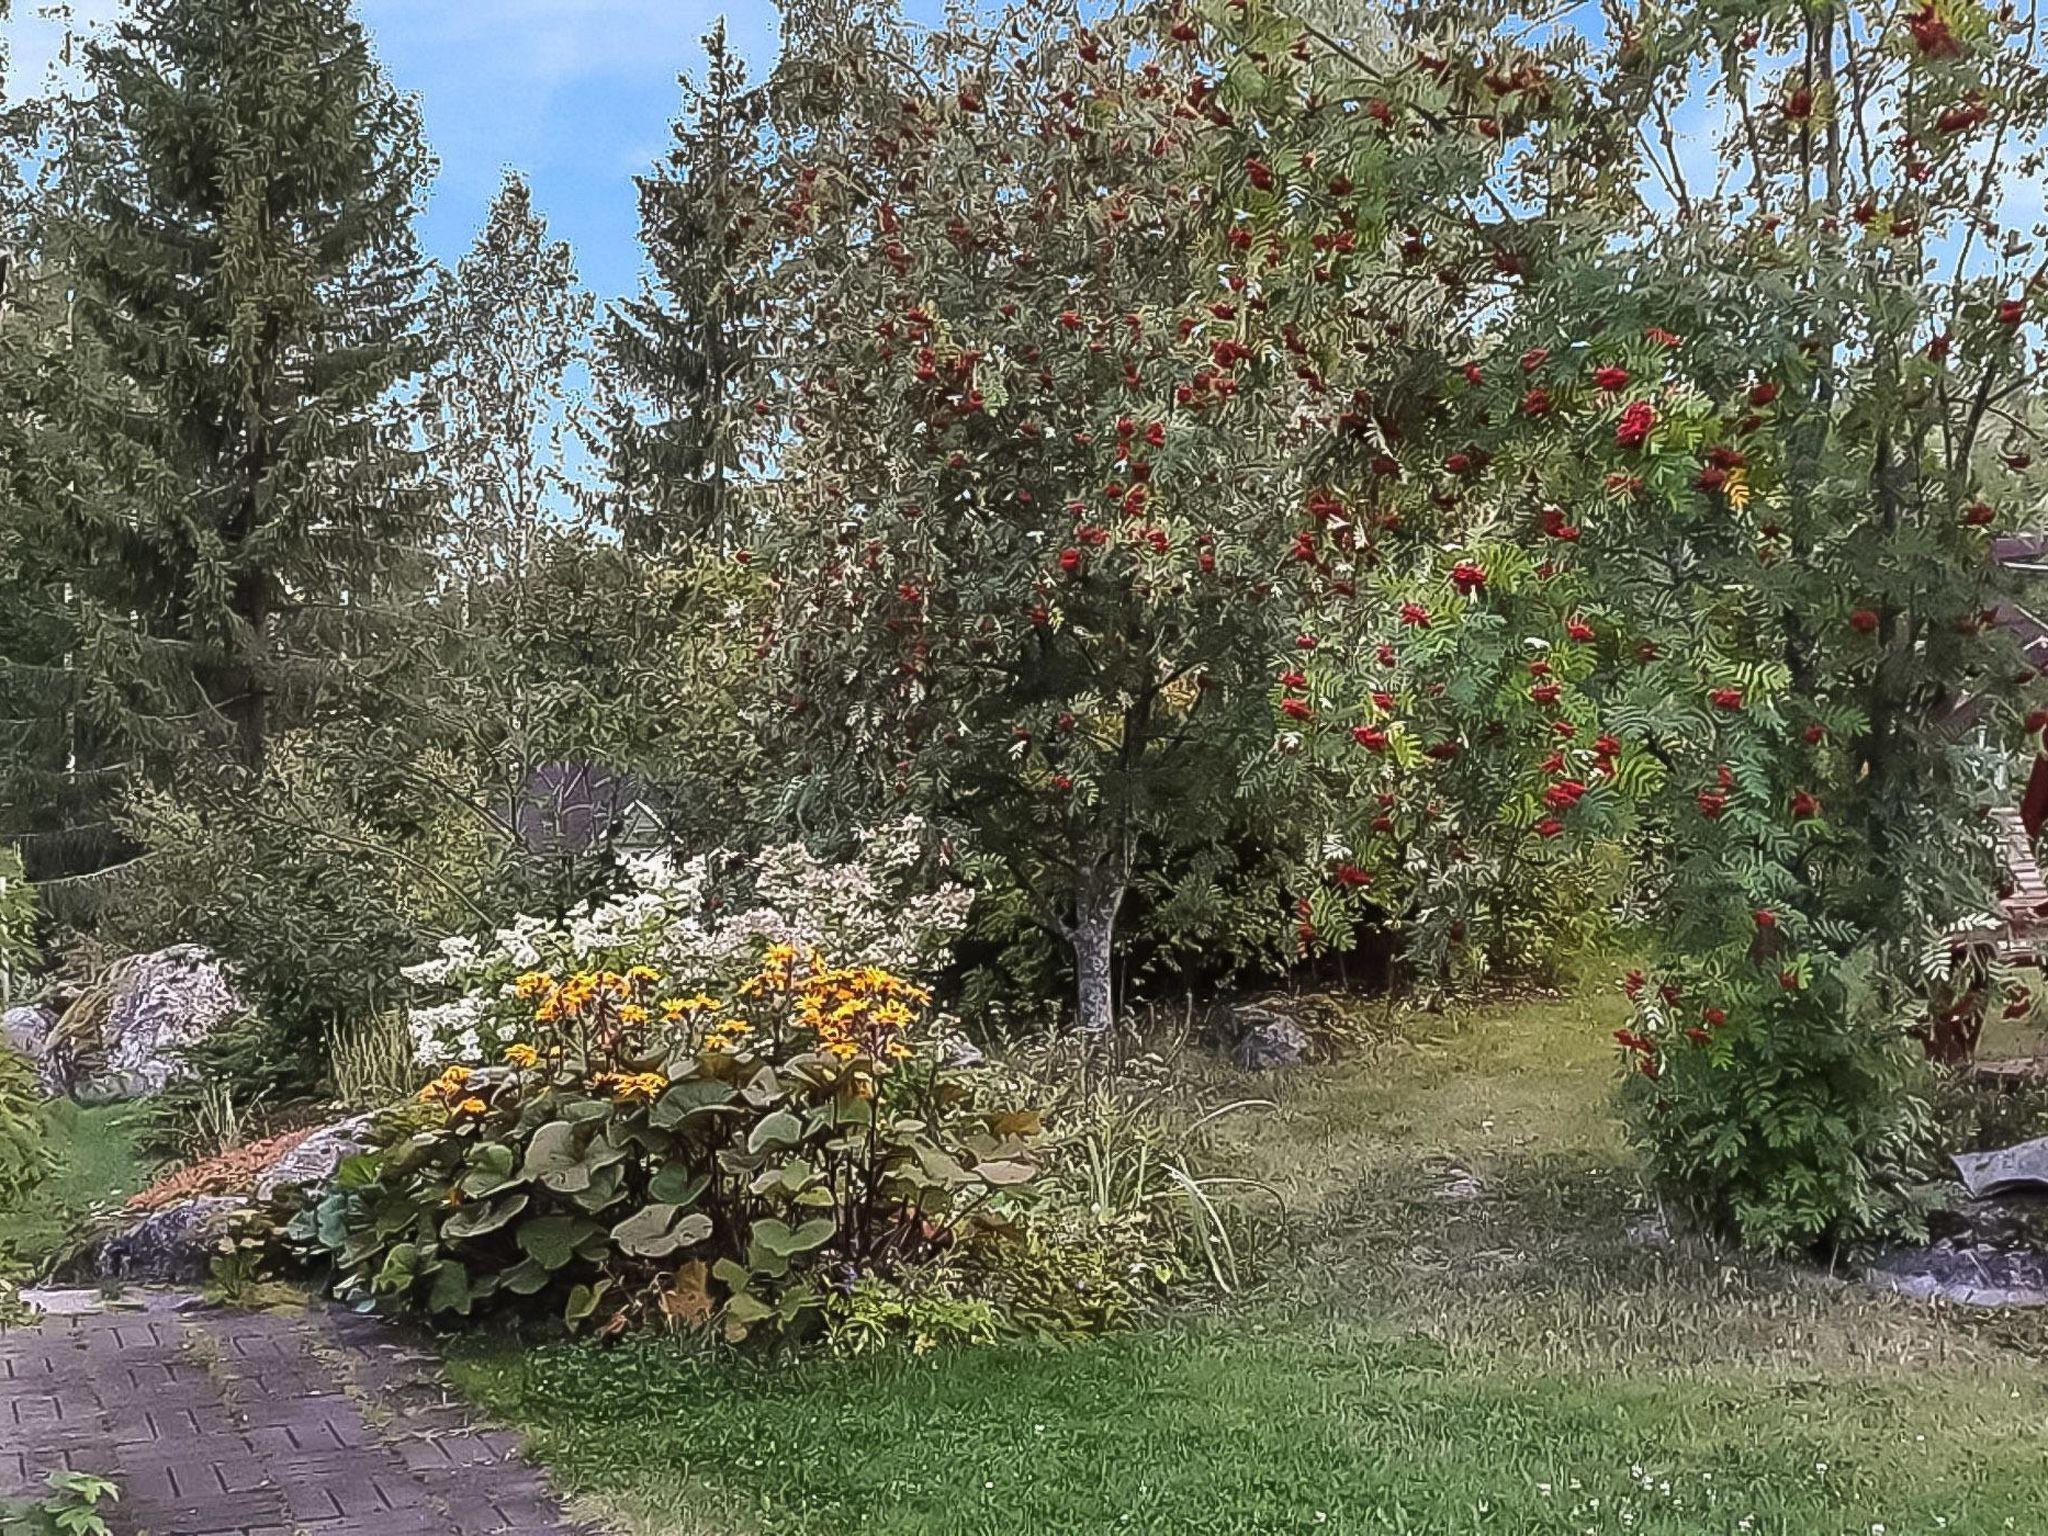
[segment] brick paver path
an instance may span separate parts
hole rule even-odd
[[[320,1308],[303,1314],[254,1314],[176,1307],[159,1298],[149,1310],[44,1318],[29,1327],[0,1331],[0,1497],[41,1493],[45,1474],[63,1468],[113,1477],[122,1489],[111,1521],[119,1536],[562,1536],[577,1532],[511,1435],[482,1428],[442,1390],[435,1364],[374,1321]]]

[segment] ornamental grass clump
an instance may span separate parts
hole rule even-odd
[[[949,1263],[973,1247],[1013,1241],[1012,1211],[1036,1172],[1026,1133],[1034,1120],[981,1105],[940,1045],[925,988],[877,965],[837,966],[818,951],[787,943],[766,946],[755,969],[723,996],[653,967],[525,972],[510,984],[527,1029],[491,1066],[452,1065],[420,1093],[437,1123],[345,1164],[324,1198],[292,1223],[293,1240],[332,1261],[336,1294],[364,1310],[469,1317],[493,1308],[540,1309],[608,1334],[650,1321],[721,1332],[730,1340],[806,1327],[862,1279]]]

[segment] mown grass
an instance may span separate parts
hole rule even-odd
[[[53,1148],[59,1158],[56,1171],[16,1203],[0,1203],[0,1271],[32,1272],[66,1242],[94,1206],[120,1202],[146,1185],[152,1164],[138,1148],[143,1110],[126,1104],[85,1107],[62,1100],[47,1105]]]
[[[526,1353],[502,1342],[470,1341],[456,1363],[468,1390],[524,1429],[558,1476],[639,1532],[923,1536],[1061,1532],[1777,1533],[1793,1536],[2048,1530],[2048,1333],[2035,1318],[1967,1319],[1659,1236],[1608,1106],[1610,1004],[1579,999],[1526,999],[1440,1018],[1397,1017],[1356,1060],[1276,1081],[1277,1112],[1221,1122],[1212,1155],[1275,1189],[1289,1214],[1266,1281],[1249,1294],[1100,1343],[789,1365],[703,1357],[660,1341],[611,1350],[571,1345]]]

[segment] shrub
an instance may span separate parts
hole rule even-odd
[[[898,1276],[864,1275],[830,1297],[826,1307],[828,1339],[835,1352],[854,1356],[906,1344],[913,1354],[992,1343],[1009,1331],[1004,1317],[992,1301],[968,1293],[958,1274],[949,1268],[908,1272]]]
[[[284,1033],[245,1012],[226,1019],[208,1035],[185,1045],[178,1053],[184,1069],[149,1100],[145,1144],[164,1155],[191,1161],[213,1157],[267,1130],[286,1103],[296,1099],[310,1081],[308,1062]]]
[[[1634,1028],[1619,1032],[1637,1066],[1626,1095],[1655,1182],[1704,1224],[1725,1220],[1752,1246],[1768,1251],[1797,1251],[1823,1233],[1838,1243],[1861,1244],[1921,1228],[1932,1189],[1923,1169],[1933,1123],[1919,1091],[1927,1075],[1918,1051],[1870,997],[1825,976],[1814,994],[1762,999],[1738,1021],[1705,1029],[1682,1022],[1675,1005],[1639,996]],[[1687,1043],[1687,1028],[1708,1038]]]
[[[827,953],[844,965],[919,972],[938,964],[964,923],[974,894],[926,853],[925,824],[911,817],[863,836],[852,858],[837,862],[821,859],[799,843],[772,847],[749,860],[727,853],[701,855],[680,864],[663,853],[636,856],[623,865],[623,889],[558,921],[522,915],[487,939],[444,939],[439,958],[410,967],[404,974],[415,986],[455,988],[452,1001],[412,1009],[410,1018],[419,1057],[430,1065],[475,1062],[524,1037],[530,1021],[508,990],[517,977],[540,969],[623,970],[639,964],[717,991],[744,982],[765,943]]]
[[[1040,1105],[1037,1199],[1021,1225],[1020,1244],[986,1280],[1015,1325],[1047,1334],[1112,1331],[1198,1280],[1231,1291],[1244,1279],[1248,1209],[1239,1195],[1277,1201],[1277,1196],[1256,1182],[1216,1171],[1208,1137],[1219,1124],[1244,1111],[1271,1109],[1270,1101],[1247,1098],[1209,1105],[1168,1055],[1146,1052],[1116,1063],[1072,1035],[1057,1035],[1018,1051],[992,1073],[1011,1099]]]
[[[571,1326],[595,1322],[606,1331],[656,1317],[694,1328],[717,1322],[729,1339],[813,1322],[829,1290],[924,1265],[997,1229],[1014,1191],[1035,1175],[1024,1141],[1030,1118],[975,1108],[963,1068],[950,1064],[927,1026],[925,990],[874,966],[838,967],[788,943],[767,948],[751,974],[721,998],[643,964],[622,970],[532,970],[511,986],[526,1038],[507,1044],[502,1067],[451,1066],[422,1096],[444,1107],[442,1123],[345,1164],[324,1199],[293,1222],[292,1240],[334,1260],[336,1294],[364,1309],[467,1316],[509,1300],[545,1297]]]
[[[23,1055],[0,1045],[0,1204],[13,1204],[45,1178],[55,1166],[35,1067]]]
[[[129,808],[128,831],[149,854],[118,876],[94,935],[100,947],[118,954],[151,950],[170,942],[198,942],[229,964],[257,1019],[235,1055],[207,1064],[209,1075],[231,1087],[238,1101],[310,1091],[323,1078],[329,1032],[389,1008],[396,1001],[398,968],[425,952],[429,935],[445,929],[448,897],[435,886],[422,895],[403,837],[372,822],[354,800],[372,795],[364,775],[343,754],[318,751],[295,740],[280,743],[263,780],[243,788],[203,783],[137,794]]]

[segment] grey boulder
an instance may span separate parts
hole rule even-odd
[[[2025,1189],[2048,1190],[2048,1138],[2041,1138],[1989,1152],[1959,1154],[1952,1157],[1968,1194],[1978,1199]]]
[[[124,961],[110,977],[117,988],[100,1033],[103,1068],[93,1086],[97,1092],[116,1097],[137,1097],[156,1093],[184,1071],[183,1053],[244,1007],[223,966],[207,949],[196,945],[179,945]]]
[[[247,1201],[231,1196],[205,1196],[183,1201],[139,1218],[100,1240],[93,1250],[88,1267],[97,1279],[142,1284],[191,1284],[205,1279],[234,1214],[246,1207]]]
[[[373,1116],[363,1114],[315,1132],[260,1176],[254,1189],[258,1202],[267,1203],[281,1193],[295,1188],[314,1189],[326,1185],[344,1160],[368,1149]]]

